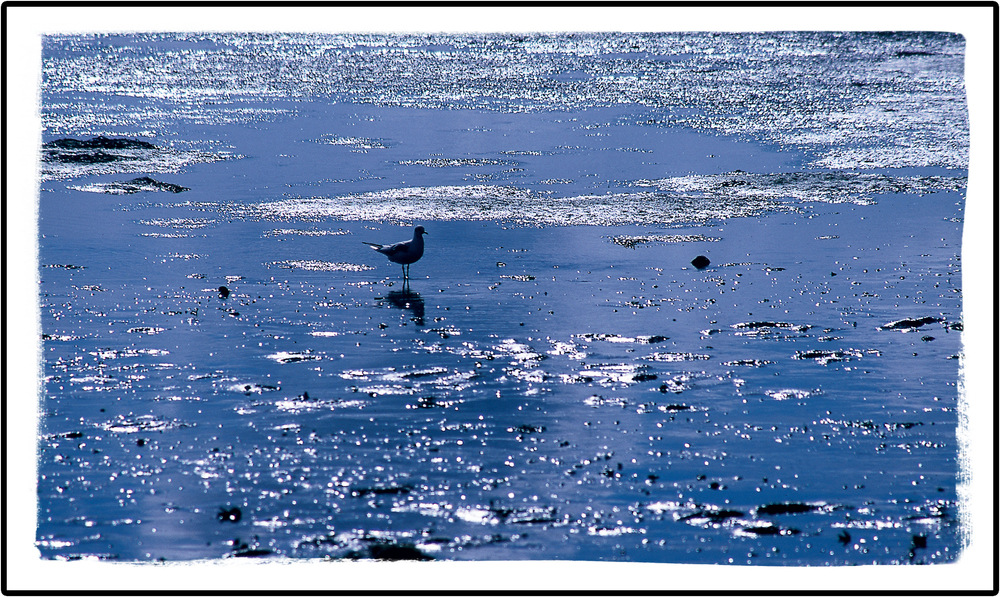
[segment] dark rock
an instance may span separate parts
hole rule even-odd
[[[189,188],[174,184],[157,181],[149,177],[141,177],[122,182],[118,181],[101,185],[106,193],[115,194],[133,194],[141,192],[153,192],[162,191],[178,193],[190,190]]]
[[[918,328],[924,325],[943,321],[943,318],[928,316],[914,319],[903,319],[890,322],[883,325],[878,329],[887,330],[909,330]]]
[[[662,407],[662,409],[669,412],[688,411],[695,410],[693,406],[682,404],[671,404]]]
[[[220,286],[218,289],[219,297],[224,299],[228,297],[230,293],[229,289],[228,288],[224,286]]]
[[[242,517],[242,513],[239,507],[233,507],[228,509],[224,508],[220,508],[217,517],[220,522],[227,522],[238,523]]]
[[[707,267],[711,263],[709,259],[703,255],[699,255],[690,263],[698,269],[703,269]]]
[[[851,541],[851,537],[850,533],[844,530],[838,535],[838,540],[841,544],[846,545]]]

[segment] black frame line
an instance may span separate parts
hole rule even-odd
[[[649,1],[623,0],[618,2],[605,0],[560,2],[551,0],[501,1],[493,2],[461,0],[450,2],[439,0],[418,0],[410,2],[397,0],[370,1],[348,0],[339,2],[299,0],[235,0],[231,2],[216,0],[156,0],[148,2],[133,0],[114,1],[110,0],[7,0],[0,7],[0,24],[3,34],[2,68],[4,80],[2,91],[3,114],[2,119],[3,138],[0,147],[3,156],[0,168],[0,237],[7,238],[7,162],[8,150],[7,69],[10,52],[8,46],[8,8],[35,7],[56,8],[63,7],[224,8],[381,7],[513,7],[524,8],[547,7],[609,7],[624,8],[675,7],[696,8],[757,7],[806,8],[832,7],[853,8],[981,8],[992,7],[993,61],[992,83],[994,128],[992,145],[995,157],[1000,149],[996,126],[1000,108],[998,97],[998,58],[1000,54],[1000,3],[994,0],[857,0],[790,0],[786,2],[771,0],[704,0]],[[498,596],[571,595],[591,596],[606,595],[705,595],[778,596],[873,595],[897,596],[964,595],[1000,595],[1000,524],[996,516],[1000,501],[1000,485],[993,483],[993,589],[964,591],[917,590],[755,590],[733,591],[709,590],[629,590],[617,591],[595,590],[313,590],[72,590],[68,591],[12,590],[8,589],[7,483],[3,482],[0,487],[3,510],[0,522],[0,594],[15,596],[71,595],[84,597],[97,596],[186,596],[343,595],[462,595]],[[995,358],[1000,348],[1000,328],[993,326],[993,397],[1000,396],[1000,362]],[[0,311],[0,351],[3,355],[2,368],[7,369],[7,303],[4,299]],[[0,374],[0,419],[5,432],[7,428],[7,378]],[[995,417],[993,431],[994,482],[998,479],[1000,448],[1000,428]],[[994,267],[1000,254],[1000,219],[994,210],[993,231]],[[5,239],[0,258],[4,297],[6,296],[8,243]],[[1000,202],[1000,168],[995,161],[992,180],[995,208]],[[5,481],[9,451],[8,436],[4,433],[1,461]],[[993,316],[1000,314],[1000,299],[994,277]]]

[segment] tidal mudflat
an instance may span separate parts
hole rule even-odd
[[[788,34],[394,36],[221,34],[53,36],[45,39],[42,96],[44,131],[39,227],[44,379],[40,407],[37,546],[43,558],[167,561],[233,558],[471,560],[592,560],[759,565],[923,564],[953,561],[960,553],[958,411],[963,322],[960,256],[968,147],[960,37],[947,34]],[[402,241],[423,224],[427,250],[404,287],[398,268],[363,244]]]

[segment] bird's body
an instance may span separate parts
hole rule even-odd
[[[362,241],[378,252],[384,254],[392,262],[400,264],[403,269],[404,280],[408,280],[408,273],[409,265],[416,262],[422,257],[424,250],[423,234],[427,234],[422,226],[417,226],[414,230],[414,235],[412,239],[392,244],[386,245]]]

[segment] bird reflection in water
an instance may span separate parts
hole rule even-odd
[[[388,301],[391,306],[404,310],[412,312],[412,320],[419,326],[424,326],[425,306],[424,301],[419,293],[406,290],[401,291],[391,291],[383,298]]]

